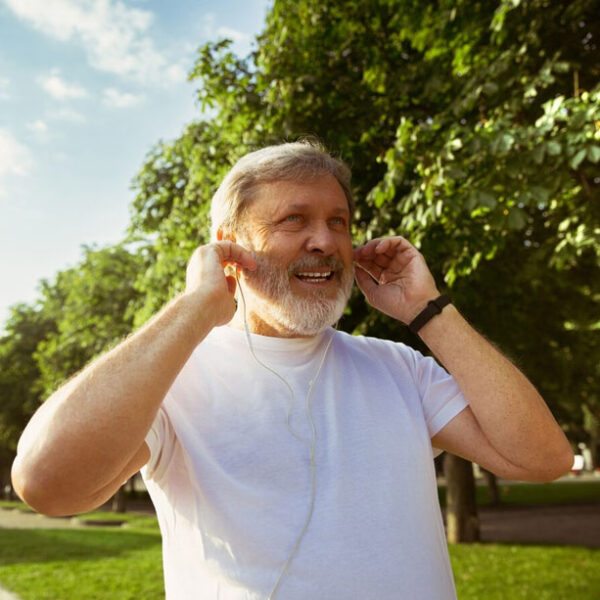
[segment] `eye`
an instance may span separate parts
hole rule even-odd
[[[284,216],[283,222],[292,223],[298,223],[302,221],[302,216],[299,214],[292,214],[285,217]]]
[[[347,224],[345,218],[340,216],[336,216],[338,217],[334,217],[329,220],[330,225],[334,227],[343,227],[345,228]]]

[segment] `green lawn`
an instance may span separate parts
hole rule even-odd
[[[0,581],[3,586],[15,592],[25,600],[155,600],[164,599],[162,575],[160,534],[153,531],[137,531],[118,528],[112,529],[88,528],[90,529],[48,530],[38,529],[0,530]]]
[[[600,480],[598,481],[561,481],[549,483],[519,483],[499,484],[501,500],[502,504],[513,505],[532,506],[546,504],[559,504],[589,502],[600,502]],[[487,486],[479,484],[476,489],[477,504],[482,507],[490,504]],[[441,505],[445,507],[445,486],[439,486],[438,491]]]
[[[162,575],[160,537],[154,517],[133,514],[119,515],[103,512],[94,512],[80,517],[107,520],[127,520],[126,527],[107,527],[61,530],[0,530],[0,582],[26,600],[155,600],[164,598]],[[556,546],[498,544],[452,545],[450,551],[459,600],[518,600],[523,599],[546,600],[600,600],[600,549]],[[512,504],[530,504],[597,501],[600,497],[600,482],[560,482],[548,484],[516,484],[502,488],[504,502]],[[486,501],[485,488],[478,488],[479,499],[482,504]],[[1,502],[0,506],[15,507]]]
[[[580,547],[527,545],[476,544],[450,546],[450,552],[459,600],[600,600],[600,549],[589,549]]]
[[[96,528],[80,530],[2,530],[2,543],[0,547],[0,580],[4,586],[16,592],[25,600],[158,600],[164,597],[161,563],[159,533],[118,529],[105,530]],[[516,600],[533,598],[537,600],[597,600],[600,596],[600,550],[569,547],[485,544],[452,546],[450,550],[459,600]]]

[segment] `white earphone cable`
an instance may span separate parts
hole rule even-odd
[[[265,369],[277,377],[286,387],[290,395],[290,402],[286,417],[286,424],[291,434],[306,445],[309,452],[310,466],[310,497],[308,513],[302,528],[288,557],[281,569],[277,580],[266,600],[273,600],[282,580],[298,550],[310,523],[314,509],[316,493],[316,464],[315,459],[317,432],[310,406],[311,395],[323,367],[335,335],[334,330],[327,343],[314,378],[310,381],[306,397],[305,409],[311,432],[310,442],[296,432],[291,425],[290,420],[295,401],[295,395],[292,388],[285,378],[263,362],[257,357],[253,346],[247,320],[247,310],[245,296],[239,281],[238,274],[236,269],[236,280],[242,303],[244,326],[247,341],[250,352],[256,362]]]

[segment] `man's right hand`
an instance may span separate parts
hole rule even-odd
[[[192,255],[188,264],[186,274],[186,294],[199,294],[208,300],[211,310],[213,326],[219,326],[228,323],[233,317],[236,308],[234,298],[236,286],[235,276],[225,274],[225,268],[229,265],[236,269],[247,269],[252,271],[256,269],[256,263],[250,252],[235,242],[223,240],[198,247]]]

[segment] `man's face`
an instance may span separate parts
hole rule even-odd
[[[342,314],[348,300],[353,283],[352,248],[349,226],[350,217],[347,200],[341,187],[334,177],[325,175],[306,182],[280,181],[263,185],[249,205],[243,219],[243,231],[238,236],[238,242],[253,252],[258,264],[257,271],[244,273],[245,287],[251,293],[247,294],[249,318],[254,332],[280,336],[302,336],[313,335],[336,322]]]

